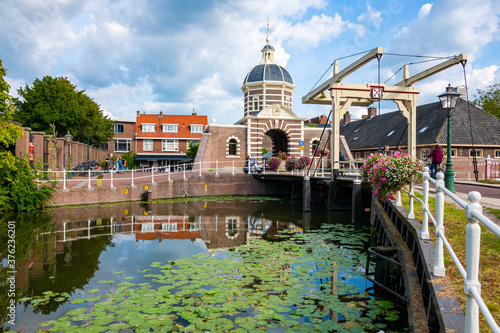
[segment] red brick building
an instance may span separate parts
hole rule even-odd
[[[114,135],[113,140],[108,146],[110,153],[119,157],[120,157],[132,150],[132,151],[136,151],[135,146],[136,121],[116,121],[114,127]]]
[[[184,154],[191,144],[199,143],[203,133],[207,125],[207,116],[200,116],[193,112],[193,115],[170,115],[164,114],[161,110],[159,114],[141,114],[138,110],[135,125],[135,146],[133,150],[138,154],[136,159],[139,163],[138,167],[144,167],[171,166],[174,168],[178,165],[193,161]]]

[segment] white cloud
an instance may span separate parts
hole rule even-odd
[[[365,12],[358,16],[357,20],[359,22],[371,24],[374,27],[378,29],[380,28],[382,21],[382,17],[381,12],[372,7],[368,2],[367,5],[367,12]]]
[[[419,20],[420,19],[421,20],[428,16],[431,10],[433,5],[429,3],[425,3],[420,9],[417,16]]]
[[[465,0],[442,0],[434,3],[431,10],[425,5],[421,7],[418,17],[412,21],[395,36],[391,44],[391,49],[396,49],[402,52],[411,52],[415,54],[440,55],[449,55],[463,53],[467,53],[477,56],[481,54],[482,48],[498,36],[499,9],[489,0],[480,0],[472,2]]]
[[[333,17],[323,14],[319,15],[314,15],[310,20],[302,23],[298,23],[294,25],[280,26],[279,29],[281,38],[290,40],[290,45],[306,50],[317,46],[323,42],[328,42],[333,38],[337,37],[345,31],[346,26],[353,29],[359,33],[359,27],[352,24],[348,25],[348,22],[343,20],[337,12]]]

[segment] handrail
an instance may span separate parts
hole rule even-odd
[[[119,170],[109,169],[111,170],[63,170],[59,171],[45,170],[40,173],[40,177],[35,181],[39,184],[55,181],[62,183],[62,187],[66,191],[75,186],[74,183],[81,183],[91,191],[93,186],[97,186],[97,181],[96,177],[99,175],[109,175],[109,177],[101,178],[103,182],[109,183],[112,189],[119,180],[122,185],[124,181],[130,182],[127,186],[135,186],[140,183],[142,184],[154,184],[167,178],[171,183],[171,176],[180,175],[182,178],[187,179],[186,173],[190,173],[203,178],[203,174],[212,173],[217,177],[222,173],[234,175],[237,173],[243,173],[243,166],[246,165],[246,161],[239,161],[229,160],[220,161],[215,161],[197,162],[180,164],[173,166],[165,166]],[[325,167],[325,161],[319,162],[316,161],[317,167],[321,169],[314,173],[314,177],[319,177],[326,178],[330,176],[331,169]],[[265,169],[265,161],[262,166],[258,165],[263,174],[271,172]],[[300,171],[298,170],[287,174],[297,175],[304,174],[304,170]],[[254,174],[257,172],[251,167],[249,173]],[[149,179],[145,183],[144,179]],[[69,179],[70,174],[73,178]],[[280,170],[275,173],[279,174]],[[171,170],[174,166],[175,170]],[[85,174],[85,178],[81,177]]]
[[[474,191],[468,193],[468,203],[447,189],[444,184],[444,176],[443,172],[438,172],[434,181],[429,175],[429,170],[426,166],[421,173],[423,177],[423,201],[418,198],[410,191],[403,190],[409,194],[410,200],[410,210],[414,199],[422,203],[423,214],[421,239],[429,239],[427,217],[430,217],[435,227],[436,242],[435,257],[433,269],[433,275],[439,277],[445,276],[443,245],[446,247],[455,265],[464,279],[464,292],[467,298],[465,316],[465,333],[479,333],[479,309],[485,318],[491,330],[495,333],[500,333],[500,328],[481,297],[481,285],[478,280],[480,253],[480,244],[481,230],[479,222],[500,239],[500,227],[483,215],[480,203],[481,193]],[[444,217],[444,195],[447,195],[465,210],[465,215],[469,222],[466,228],[466,268],[464,268],[446,237],[443,223]],[[429,183],[435,184],[436,200],[436,213],[434,218],[428,207]],[[397,195],[400,197],[400,190]]]

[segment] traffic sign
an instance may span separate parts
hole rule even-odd
[[[299,141],[299,146],[304,146],[304,141],[300,140],[302,141]]]

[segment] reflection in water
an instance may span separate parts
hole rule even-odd
[[[8,286],[5,282],[9,271],[7,264],[7,221],[15,220],[16,224],[15,280],[17,309],[15,325],[8,324],[3,311],[0,329],[19,329],[23,327],[28,331],[35,331],[41,322],[63,316],[72,306],[69,301],[93,288],[113,288],[97,282],[110,279],[117,283],[125,281],[124,276],[137,277],[136,283],[143,282],[137,274],[138,270],[147,269],[152,262],[164,262],[190,256],[199,253],[212,253],[216,250],[226,249],[247,243],[252,238],[257,238],[285,229],[301,233],[319,227],[323,222],[336,223],[349,223],[350,214],[328,214],[322,210],[304,213],[289,203],[272,201],[236,201],[194,202],[167,204],[144,204],[135,203],[118,206],[103,207],[97,206],[68,209],[56,209],[43,213],[5,216],[0,225],[0,257],[1,261],[0,308],[5,310],[11,300],[8,296]],[[26,302],[19,301],[22,297],[43,295],[47,290],[56,293],[60,296],[50,298],[46,304],[34,307]]]

